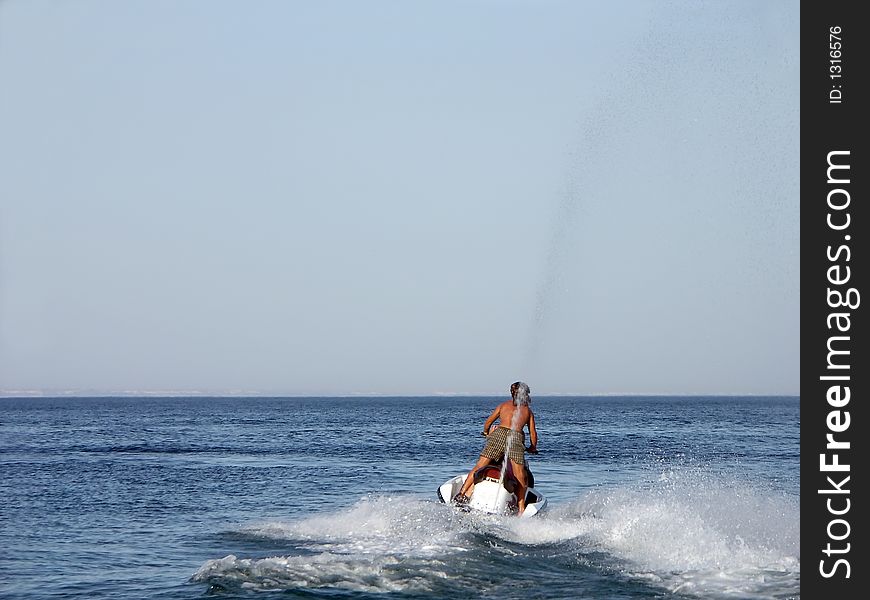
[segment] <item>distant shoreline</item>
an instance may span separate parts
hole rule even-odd
[[[505,396],[503,392],[481,393],[431,393],[427,394],[373,393],[302,394],[290,393],[234,392],[230,393],[214,392],[175,392],[171,391],[139,392],[68,392],[0,391],[0,399],[65,399],[112,398],[151,398],[158,399],[237,398],[241,399],[252,398],[284,399],[353,398],[368,399],[387,398],[488,398]],[[746,393],[701,393],[681,392],[679,393],[542,393],[533,395],[538,398],[736,398],[800,398],[800,394]]]

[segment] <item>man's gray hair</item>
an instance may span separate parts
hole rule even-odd
[[[531,403],[530,390],[529,386],[525,382],[518,381],[511,385],[511,392],[514,403],[517,406],[526,406]]]

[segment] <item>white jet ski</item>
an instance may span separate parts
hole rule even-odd
[[[510,460],[503,474],[501,460],[478,469],[474,474],[474,486],[467,503],[457,504],[457,508],[466,511],[476,511],[490,514],[507,515],[514,515],[519,511],[516,490],[519,485],[513,472]],[[526,508],[520,517],[527,518],[539,514],[547,505],[547,500],[534,486],[534,478],[526,462],[525,466],[527,487],[526,496]],[[438,488],[437,492],[440,502],[449,504],[462,487],[467,475],[463,474],[451,478]]]

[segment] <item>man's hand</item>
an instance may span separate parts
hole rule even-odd
[[[527,452],[531,453],[532,454],[538,454],[539,452],[537,449],[536,445],[532,445],[528,447]]]

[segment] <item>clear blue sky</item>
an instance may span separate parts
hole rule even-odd
[[[798,2],[351,1],[303,2],[39,1],[5,0],[0,12],[0,390],[158,390],[303,394],[368,393],[506,392],[511,381],[525,379],[535,393],[799,393],[799,6]]]

